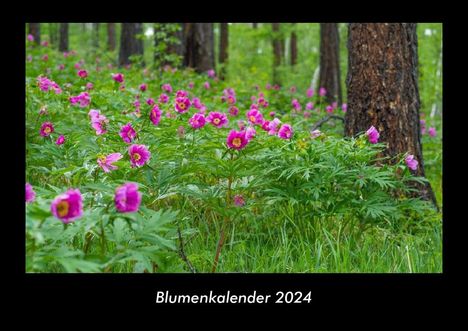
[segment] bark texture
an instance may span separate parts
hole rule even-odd
[[[336,101],[341,104],[342,100],[342,94],[340,76],[339,45],[338,23],[320,23],[320,68],[319,85],[327,90],[326,100],[330,103]]]
[[[412,172],[419,176],[425,176],[421,142],[420,119],[419,115],[420,101],[418,87],[418,60],[416,23],[384,23],[362,24],[354,23],[349,25],[348,37],[349,63],[347,80],[348,96],[348,110],[345,117],[345,135],[352,136],[366,130],[373,125],[380,132],[380,141],[387,143],[386,155],[391,156],[401,153],[413,154],[419,163],[418,169]],[[431,200],[436,204],[435,197],[430,184],[425,185],[417,185],[421,197],[427,200]]]
[[[59,51],[64,52],[68,51],[69,49],[69,23],[60,23],[59,46]]]
[[[184,65],[188,67],[194,68],[197,73],[205,72],[215,67],[214,54],[214,40],[213,23],[185,23],[183,32],[185,49],[184,54]]]
[[[292,66],[296,65],[297,61],[298,52],[297,47],[297,35],[295,30],[294,29],[291,33],[290,40],[290,62],[291,66]],[[295,28],[295,23],[293,25]]]
[[[282,54],[283,49],[281,41],[282,41],[281,37],[280,36],[280,23],[272,23],[273,39],[272,38],[273,54],[274,58],[273,65],[273,83],[276,84],[280,84],[280,80],[278,72],[278,68],[281,64]]]
[[[219,59],[219,63],[223,65],[220,71],[220,78],[223,79],[225,78],[226,69],[225,67],[227,64],[228,58],[229,36],[228,23],[220,23],[220,28]]]
[[[127,65],[131,63],[130,56],[135,55],[139,55],[143,56],[143,40],[137,38],[137,35],[142,34],[142,23],[122,23],[121,35],[119,57],[119,66]],[[143,60],[140,64],[144,64]]]
[[[39,45],[41,41],[40,36],[40,23],[29,23],[29,34],[33,35],[35,43]]]
[[[107,49],[110,51],[114,51],[116,47],[116,30],[115,23],[107,23]]]

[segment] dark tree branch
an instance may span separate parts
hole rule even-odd
[[[180,245],[179,250],[179,255],[184,262],[185,262],[192,273],[196,273],[197,272],[196,270],[188,259],[185,253],[184,248],[184,244],[180,229],[179,225],[177,228],[179,241]]]
[[[344,117],[336,115],[329,115],[323,118],[312,127],[311,131],[313,131],[319,128],[325,123],[327,122],[331,119],[338,119],[342,121],[344,124]]]

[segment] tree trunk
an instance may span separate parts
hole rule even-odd
[[[65,52],[69,50],[69,23],[60,23],[59,51],[61,52]]]
[[[255,29],[259,28],[258,27],[258,23],[252,23],[252,27]]]
[[[281,65],[282,51],[281,39],[279,34],[280,32],[280,23],[272,23],[273,39],[272,43],[273,49],[274,60],[273,63],[273,83],[276,84],[280,84],[280,81],[277,69],[277,67]]]
[[[57,29],[57,23],[49,23],[49,28],[50,42],[53,46],[57,45],[58,36]]]
[[[228,59],[229,31],[228,23],[220,23],[220,41],[219,46],[220,44],[219,55],[219,62],[222,66],[221,70],[220,71],[220,77],[223,81],[224,80],[226,71],[226,67]]]
[[[121,36],[119,56],[119,66],[127,65],[131,63],[130,56],[134,55],[138,55],[143,56],[143,42],[141,39],[137,39],[137,35],[142,33],[142,23],[122,23]],[[144,61],[142,59],[141,64],[144,65]]]
[[[294,29],[291,33],[290,42],[290,55],[291,53],[290,63],[292,66],[296,65],[297,61],[297,37],[296,32]],[[293,27],[295,28],[295,23],[293,23]]]
[[[107,47],[108,51],[114,51],[116,47],[116,32],[115,23],[107,23]]]
[[[99,49],[99,32],[100,24],[98,23],[93,23],[93,30],[92,45],[95,50]]]
[[[380,132],[380,140],[388,144],[384,155],[392,156],[401,153],[413,154],[419,163],[417,170],[412,172],[418,176],[424,176],[424,166],[420,136],[420,128],[419,113],[420,103],[418,85],[417,65],[418,61],[416,24],[412,23],[359,24],[355,23],[349,25],[348,30],[349,69],[347,78],[348,96],[348,108],[345,118],[345,133],[349,136],[353,136],[368,129],[372,124]],[[432,200],[436,205],[435,196],[429,183],[425,185],[417,185],[421,197],[427,200]]]
[[[36,44],[40,44],[41,40],[40,39],[40,23],[29,23],[29,34],[30,34],[34,37],[34,41]]]
[[[185,23],[184,26],[185,51],[184,62],[185,66],[194,68],[199,73],[214,69],[215,64],[214,57],[214,42],[213,23]]]
[[[338,23],[320,23],[320,71],[319,85],[327,90],[326,100],[330,103],[336,101],[341,104],[342,102],[342,94],[340,76],[339,45]]]
[[[157,64],[163,66],[168,65],[172,66],[172,67],[176,65],[175,61],[166,57],[169,54],[178,56],[183,57],[183,27],[182,29],[183,24],[177,23],[155,23],[154,26],[154,47],[155,45],[154,59]],[[166,48],[163,51],[160,47],[161,42],[162,43],[166,44]],[[174,38],[178,41],[170,41],[170,39],[174,39]],[[174,29],[177,25],[178,30],[174,31]]]

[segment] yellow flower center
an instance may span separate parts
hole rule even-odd
[[[179,109],[180,107],[183,111],[185,108],[185,103],[178,103]]]
[[[220,119],[219,118],[215,118],[213,121],[214,124],[217,125],[220,123]]]
[[[51,132],[51,129],[48,125],[44,130],[44,132],[48,134],[49,133]]]
[[[56,209],[57,207],[57,212],[60,217],[63,217],[68,214],[69,208],[69,203],[66,201],[62,201],[58,203]]]
[[[234,138],[232,142],[232,144],[236,147],[240,147],[242,142],[240,138]]]
[[[256,122],[256,119],[253,115],[249,117],[250,121],[252,122]]]
[[[100,158],[99,156],[99,160],[104,163],[106,162],[106,157],[105,156],[101,156]]]
[[[133,156],[134,160],[137,161],[141,159],[141,155],[137,153],[136,152]]]

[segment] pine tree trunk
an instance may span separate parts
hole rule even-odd
[[[64,52],[68,51],[69,49],[69,23],[60,23],[59,50],[59,51]]]
[[[36,44],[40,44],[41,40],[40,29],[40,23],[29,23],[29,34],[31,34],[34,38],[34,40]]]
[[[281,39],[279,35],[280,31],[280,23],[272,23],[273,39],[272,43],[273,49],[273,54],[274,58],[273,65],[273,83],[276,84],[280,84],[280,81],[278,72],[277,68],[281,65],[282,51]]]
[[[336,101],[341,104],[342,102],[342,95],[340,75],[339,46],[339,42],[338,23],[320,23],[320,72],[319,85],[327,90],[326,100],[330,103]]]
[[[116,47],[116,30],[115,23],[107,23],[107,47],[108,51],[114,51]]]
[[[226,67],[228,59],[229,36],[229,30],[228,23],[220,23],[220,41],[219,46],[220,44],[219,55],[219,62],[222,66],[221,70],[220,71],[220,78],[224,80],[226,72]]]
[[[294,29],[291,33],[290,42],[290,52],[291,56],[290,61],[291,66],[292,66],[296,65],[297,61],[297,37],[296,32]],[[293,25],[295,29],[295,22]]]
[[[416,23],[386,23],[360,24],[354,23],[349,25],[348,32],[349,65],[347,81],[348,93],[348,110],[345,117],[345,133],[349,136],[353,136],[368,129],[372,124],[380,132],[380,140],[387,143],[386,155],[391,156],[407,152],[414,155],[419,163],[418,169],[412,172],[418,176],[425,176],[421,142],[421,136],[419,114],[420,103],[418,87],[418,74],[417,70],[418,60]],[[436,204],[435,196],[429,183],[425,185],[417,185],[419,196]]]
[[[131,63],[130,56],[134,55],[138,55],[143,56],[143,42],[141,39],[137,39],[137,34],[142,34],[142,23],[122,23],[121,36],[119,56],[119,66],[123,66]],[[140,64],[144,65],[143,60]]]
[[[184,26],[185,51],[184,62],[185,66],[194,68],[199,73],[214,69],[215,64],[214,57],[214,42],[213,23],[185,23]]]

